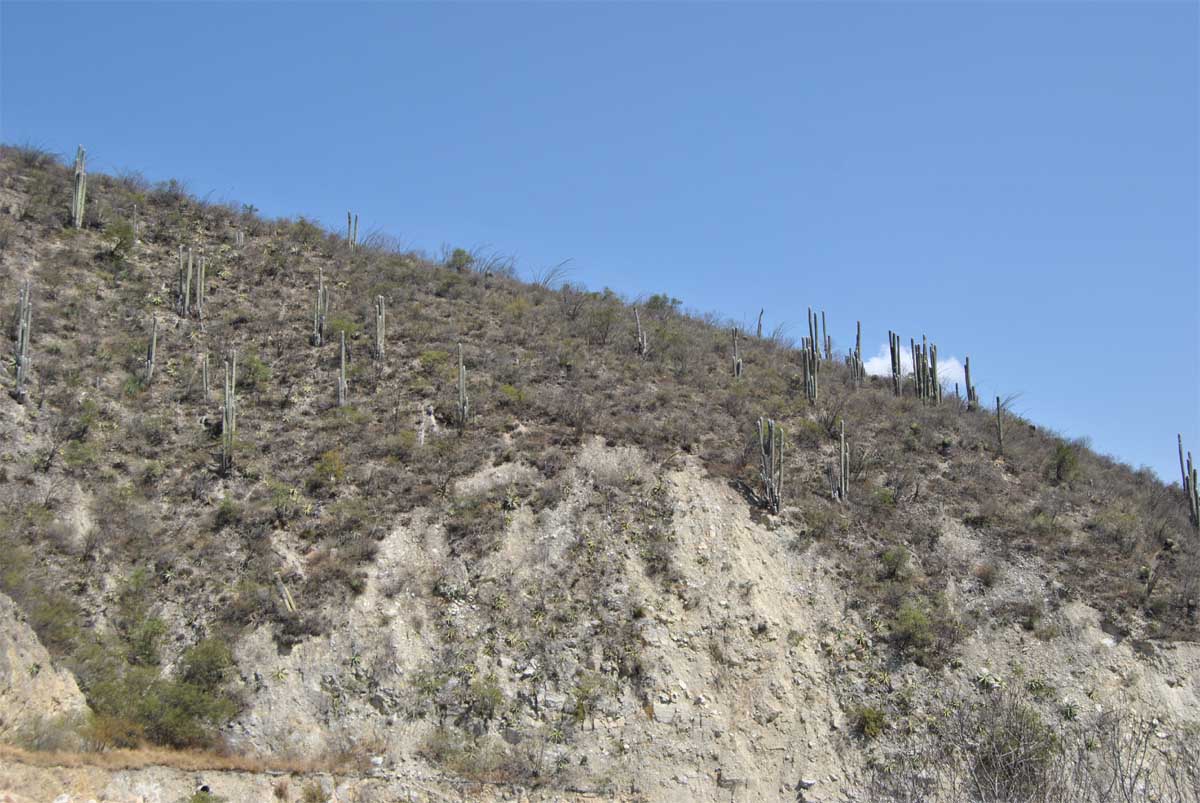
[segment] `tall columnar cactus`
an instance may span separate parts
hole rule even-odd
[[[152,317],[152,329],[145,360],[145,368],[144,385],[148,386],[152,381],[156,365],[156,354],[158,323],[157,317]]]
[[[72,218],[74,228],[79,229],[83,227],[84,213],[86,202],[87,179],[86,166],[86,152],[80,144],[77,151],[74,167],[74,192],[72,206]]]
[[[1003,457],[1004,451],[1004,436],[1003,429],[1002,406],[1001,398],[996,395],[996,420],[998,443],[998,454]]]
[[[206,404],[210,399],[210,386],[209,363],[209,356],[207,352],[204,352],[201,358],[201,373],[203,400]]]
[[[781,510],[783,469],[783,451],[784,429],[772,419],[759,418],[757,423],[760,451],[760,476],[763,486],[763,505],[773,512],[778,514]]]
[[[470,403],[467,388],[466,372],[463,354],[462,343],[458,343],[458,400],[457,415],[460,432],[465,431],[470,413]]]
[[[758,314],[756,336],[759,339],[761,339],[763,335],[763,316],[766,308],[760,308],[760,313]]]
[[[234,463],[234,453],[237,423],[236,380],[236,350],[231,350],[224,364],[225,373],[224,388],[222,434],[221,469],[223,473],[228,474]]]
[[[182,317],[187,317],[190,311],[191,303],[193,276],[193,254],[190,246],[187,250],[186,263],[184,256],[184,247],[181,243],[178,247],[178,277],[176,299],[176,306],[178,314]]]
[[[903,373],[902,369],[900,336],[889,330],[889,347],[891,363],[891,374],[893,390],[894,395],[899,396],[902,394],[902,387]]]
[[[237,229],[235,232],[235,246],[239,248],[243,247],[245,242],[245,232],[241,229]]]
[[[313,325],[311,340],[313,346],[322,346],[324,339],[324,334],[329,305],[328,292],[323,281],[323,273],[319,268],[318,279],[318,285],[314,310]]]
[[[1185,463],[1182,435],[1178,434],[1178,443],[1182,487],[1186,497],[1189,510],[1189,518],[1193,526],[1200,530],[1200,482],[1197,467],[1193,462],[1192,453],[1188,450]]]
[[[348,387],[346,375],[346,361],[345,330],[340,330],[340,357],[337,390],[337,403],[339,407],[344,407],[347,403],[348,391]]]
[[[849,454],[845,432],[845,424],[844,419],[840,421],[840,430],[839,471],[837,496],[842,501],[848,500],[849,473]]]
[[[824,350],[824,359],[828,361],[832,361],[832,340],[827,331],[826,322],[826,313],[822,310],[820,315],[821,319],[822,346]]]
[[[739,349],[739,333],[736,326],[732,328],[733,352],[732,362],[733,376],[736,380],[742,377],[743,365]]]
[[[203,318],[203,306],[205,298],[206,274],[206,259],[202,254],[198,259],[195,286],[195,301],[194,306],[197,316]]]
[[[375,356],[382,360],[385,356],[386,320],[386,304],[384,296],[377,295],[375,301]]]
[[[23,405],[27,398],[26,388],[31,360],[29,350],[32,310],[30,281],[26,280],[18,291],[18,300],[15,329],[15,350],[14,354],[15,370],[15,382],[12,397],[19,403]]]
[[[967,409],[972,410],[977,409],[979,405],[977,393],[976,389],[971,380],[971,374],[970,359],[968,355],[964,362],[965,388],[967,399]]]
[[[638,355],[644,359],[648,356],[649,351],[648,336],[642,325],[639,309],[635,305],[634,309],[636,325],[636,348]]]
[[[347,243],[352,250],[356,249],[358,240],[357,234],[358,228],[358,215],[347,211]]]

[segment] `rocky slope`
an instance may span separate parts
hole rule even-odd
[[[437,261],[374,238],[356,248],[305,221],[263,221],[249,208],[198,203],[173,184],[151,187],[136,177],[91,176],[83,229],[69,226],[70,173],[36,151],[2,150],[0,155],[0,310],[29,282],[34,306],[28,398],[0,397],[0,496],[1,600],[0,671],[19,678],[0,699],[0,737],[25,749],[85,750],[71,756],[13,752],[0,770],[0,793],[27,799],[181,800],[203,787],[230,800],[565,799],[714,800],[1100,800],[1123,783],[1132,799],[1200,799],[1194,736],[1200,724],[1200,657],[1195,606],[1200,546],[1180,491],[1009,415],[1001,455],[992,417],[949,397],[930,404],[875,378],[856,384],[840,357],[822,362],[818,400],[806,399],[797,352],[785,343],[743,336],[741,378],[731,375],[729,329],[656,295],[638,308],[651,348],[639,355],[632,311],[611,293],[518,283],[503,260],[456,251]],[[784,506],[778,515],[761,509],[754,419],[773,416],[786,430]],[[237,433],[231,470],[222,469],[222,361],[237,350]],[[204,311],[182,311],[177,292],[180,246],[206,258]],[[193,760],[113,766],[114,755],[153,742]],[[842,421],[850,437],[849,498],[830,497]],[[318,339],[313,337],[317,288],[323,281],[333,299]],[[456,427],[461,341],[471,416]],[[230,769],[201,749],[261,758],[262,766]],[[348,347],[346,404],[338,404],[342,335]],[[373,308],[381,296],[387,309],[381,355]],[[991,760],[987,749],[1015,742],[1030,750]],[[157,318],[155,375],[143,362]]]

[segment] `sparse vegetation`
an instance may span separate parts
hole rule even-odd
[[[680,608],[713,616],[710,632],[682,637],[728,681],[774,650],[817,650],[792,621],[752,632],[753,654],[731,639],[721,605],[767,608],[766,582],[733,573],[720,511],[710,507],[705,551],[680,549],[678,477],[704,475],[751,497],[762,490],[757,417],[776,422],[788,435],[781,462],[768,465],[786,489],[778,514],[754,519],[778,540],[772,579],[801,597],[801,568],[828,560],[861,637],[830,638],[829,660],[863,663],[869,693],[878,693],[882,671],[952,671],[957,644],[982,621],[1052,639],[1062,598],[1102,609],[1113,631],[1151,639],[1195,640],[1200,549],[1176,495],[1161,483],[1005,413],[1004,460],[994,460],[995,419],[926,390],[922,399],[821,357],[819,395],[810,403],[797,353],[782,338],[742,339],[740,381],[729,369],[729,321],[684,314],[680,300],[657,294],[638,307],[647,349],[639,354],[633,310],[613,291],[517,282],[501,262],[457,248],[441,259],[364,240],[354,249],[310,221],[265,221],[246,208],[200,203],[172,182],[151,189],[97,174],[89,176],[88,204],[108,222],[64,230],[71,171],[32,152],[4,148],[0,180],[21,175],[21,222],[0,232],[18,250],[35,238],[52,243],[0,284],[5,306],[27,273],[36,309],[26,411],[0,424],[15,446],[0,461],[0,590],[14,599],[53,656],[75,671],[94,712],[83,733],[96,747],[211,746],[241,703],[230,691],[231,645],[251,628],[268,627],[282,653],[336,625],[356,594],[401,600],[410,637],[436,652],[397,697],[372,703],[437,725],[421,753],[444,769],[479,781],[525,783],[563,776],[572,745],[624,700],[652,701],[665,681],[646,640]],[[971,772],[1003,779],[1005,790],[1024,795],[1044,780],[1062,756],[1060,724],[1087,719],[1088,710],[1039,687],[1032,708],[1006,708],[996,723],[970,707],[960,738],[985,747]],[[188,237],[212,254],[203,321],[184,317],[160,331],[153,384],[139,381],[147,311],[170,312],[174,251]],[[222,467],[219,446],[225,436],[220,383],[205,401],[195,356],[237,348],[237,461]],[[875,748],[909,731],[900,695],[848,706],[852,728]],[[845,463],[854,491],[835,504],[827,476],[833,423],[844,420],[855,441]],[[321,344],[311,340],[318,271],[329,281],[331,304]],[[460,413],[458,342],[465,343],[470,425],[454,432]],[[333,389],[345,333],[350,399],[339,408]],[[386,351],[364,360],[375,346],[375,300],[388,305]],[[1012,590],[1032,564],[1062,588]],[[111,210],[130,208],[137,196],[140,220],[136,245]],[[355,664],[345,671],[370,699],[374,669]],[[380,560],[381,544],[399,544],[411,566]],[[277,583],[277,573],[298,604],[291,611]],[[954,543],[973,549],[955,563]],[[231,251],[233,226],[246,237]]]

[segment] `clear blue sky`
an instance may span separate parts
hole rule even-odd
[[[936,340],[943,355],[970,356],[982,395],[1021,393],[1015,409],[1070,436],[1090,436],[1096,448],[1177,482],[1176,431],[1200,453],[1200,17],[1197,3],[977,3],[408,5],[0,4],[0,138],[68,153],[84,142],[96,171],[139,170],[152,180],[177,177],[203,197],[252,202],[268,215],[304,214],[340,228],[349,207],[362,214],[362,230],[381,229],[418,248],[487,245],[515,255],[524,271],[572,258],[574,280],[634,295],[665,290],[693,308],[749,320],[765,305],[768,328],[786,320],[799,335],[808,304],[826,309],[839,345],[849,344],[858,318],[870,352],[885,344],[888,329]]]

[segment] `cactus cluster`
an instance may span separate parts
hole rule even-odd
[[[274,575],[281,598],[285,608],[290,613],[295,613],[297,608],[293,598],[289,590],[283,580],[281,573],[277,571]]]
[[[29,350],[32,311],[31,296],[31,287],[29,281],[24,281],[18,292],[18,301],[15,328],[15,350],[14,354],[15,372],[15,385],[12,395],[17,402],[23,404],[27,397],[26,387],[31,361]]]
[[[74,189],[72,205],[72,219],[74,228],[79,229],[83,226],[87,186],[86,159],[86,152],[80,144],[77,151],[74,167]]]
[[[936,404],[942,402],[942,391],[937,368],[937,345],[928,344],[924,335],[921,344],[917,345],[914,340],[910,339],[910,347],[912,359],[916,396],[926,402]]]
[[[784,428],[772,419],[759,417],[757,424],[760,456],[760,475],[763,487],[762,502],[767,509],[778,514],[781,510],[783,465]]]
[[[237,416],[236,415],[236,350],[231,350],[224,364],[225,372],[222,429],[221,472],[227,475],[232,468],[235,443]]]
[[[1178,434],[1178,445],[1182,487],[1187,498],[1189,510],[1189,519],[1193,526],[1200,530],[1200,482],[1198,482],[1198,471],[1190,451],[1187,452],[1185,463],[1182,434]]]
[[[819,391],[820,349],[818,342],[818,319],[810,307],[807,314],[809,335],[802,339],[801,355],[805,393],[806,397],[810,403],[816,403]]]
[[[311,336],[312,345],[321,346],[324,341],[324,335],[329,306],[328,292],[323,280],[323,273],[319,268],[318,273],[318,285],[314,310],[313,325]]]
[[[181,243],[178,247],[178,260],[176,298],[176,311],[182,317],[188,317],[193,311],[198,318],[203,318],[203,308],[206,297],[206,263],[204,255],[197,259],[190,245],[186,250],[186,261],[184,247]]]
[[[191,247],[187,248],[186,265],[184,255],[185,250],[183,244],[178,245],[178,267],[177,278],[176,307],[178,314],[182,317],[187,317],[190,310],[192,291],[193,267],[193,253]]]
[[[849,369],[852,383],[854,387],[859,387],[865,378],[865,367],[862,359],[861,346],[862,341],[861,328],[861,321],[858,321],[856,327],[856,343],[854,352],[846,356],[846,363]]]

